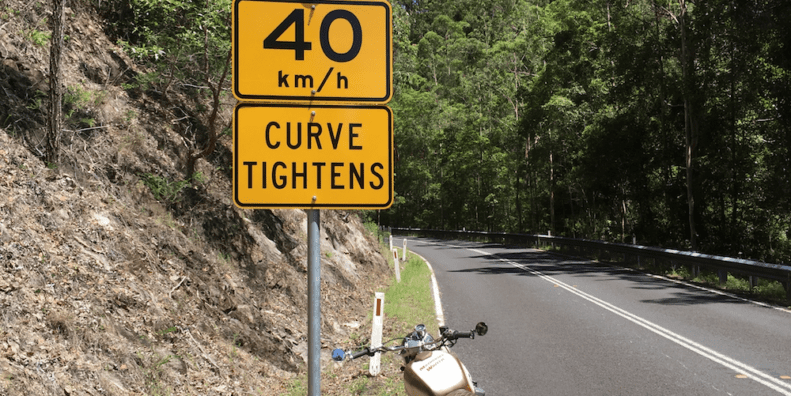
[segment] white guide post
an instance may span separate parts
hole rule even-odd
[[[389,236],[389,240],[390,250],[393,250],[393,238],[391,233]]]
[[[403,248],[402,261],[407,261],[407,241],[406,237],[403,241]]]
[[[371,341],[371,347],[373,348],[381,346],[382,341],[383,321],[384,312],[383,308],[385,294],[381,292],[375,292],[375,300],[373,310],[373,317]],[[375,376],[380,373],[381,366],[380,362],[381,358],[379,353],[377,353],[370,359],[369,366],[369,371],[370,375]]]
[[[400,266],[399,262],[397,249],[393,249],[390,251],[392,251],[394,259],[395,274],[396,276],[397,282],[400,282],[401,278],[400,273]]]

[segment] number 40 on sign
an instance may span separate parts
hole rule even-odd
[[[261,0],[235,0],[234,5],[233,55],[235,72],[234,93],[238,100],[275,100],[292,101],[313,100],[331,102],[378,104],[388,103],[392,95],[392,40],[392,10],[388,1],[318,1],[309,3]]]

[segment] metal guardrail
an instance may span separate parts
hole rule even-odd
[[[511,245],[518,245],[539,247],[545,245],[568,247],[574,252],[583,256],[596,254],[600,257],[604,255],[623,255],[624,260],[631,258],[636,260],[639,265],[643,259],[653,259],[655,264],[665,262],[671,266],[689,266],[694,277],[700,273],[700,266],[717,272],[721,283],[725,283],[728,272],[748,276],[751,287],[755,286],[759,277],[781,282],[785,288],[787,300],[791,300],[791,266],[783,264],[773,264],[749,260],[710,255],[693,252],[608,242],[543,235],[480,232],[478,231],[448,231],[405,228],[392,228],[390,232],[444,239],[452,239],[493,242]]]

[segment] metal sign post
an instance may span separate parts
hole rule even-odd
[[[320,395],[320,374],[321,370],[320,361],[320,350],[321,346],[320,339],[321,320],[320,303],[320,211],[316,209],[307,210],[308,216],[308,337],[308,394],[312,396],[315,395]]]
[[[241,209],[266,209],[283,208],[306,209],[308,218],[308,396],[320,396],[320,338],[321,324],[320,301],[320,209],[388,209],[393,203],[393,170],[392,111],[384,105],[392,98],[392,8],[386,0],[315,0],[309,4],[288,0],[233,0],[232,16],[233,94],[241,103],[234,110],[233,201]]]

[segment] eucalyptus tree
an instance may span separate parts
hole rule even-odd
[[[183,136],[189,148],[184,159],[187,176],[192,177],[196,161],[213,153],[222,129],[230,124],[222,125],[220,115],[224,96],[228,91],[230,84],[231,40],[231,0],[132,0],[128,1],[110,0],[105,6],[116,19],[115,27],[119,42],[130,55],[147,66],[150,72],[137,75],[134,81],[126,85],[129,89],[150,90],[168,102],[174,89],[194,99],[194,109],[180,109],[173,114],[180,123],[177,131]]]

